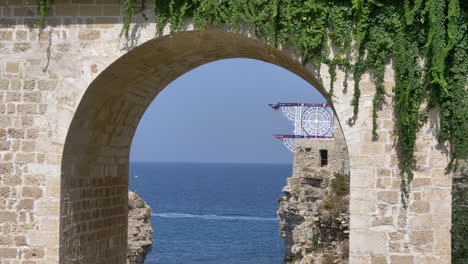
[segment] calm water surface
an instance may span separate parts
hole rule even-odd
[[[261,164],[213,164],[191,163],[130,163],[130,189],[135,190],[153,208],[152,223],[154,234],[154,243],[152,252],[148,255],[146,263],[171,264],[187,263],[192,264],[281,264],[284,256],[284,240],[279,237],[276,216],[277,199],[292,169],[291,165]]]

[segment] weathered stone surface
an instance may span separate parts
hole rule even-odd
[[[286,246],[286,263],[296,264],[319,263],[348,263],[349,251],[348,235],[349,231],[349,182],[344,183],[338,191],[346,193],[337,196],[334,189],[330,186],[335,179],[335,173],[348,174],[348,152],[341,131],[336,129],[334,140],[296,140],[296,146],[293,176],[288,179],[288,184],[283,188],[284,196],[279,198],[278,211],[278,216],[280,223],[280,235],[285,238]],[[328,165],[321,167],[319,149],[328,149]]]
[[[79,39],[82,40],[95,40],[100,38],[100,31],[94,30],[88,30],[79,33]]]
[[[385,256],[374,256],[376,257],[372,257],[371,262],[371,264],[387,264],[387,261]]]
[[[411,241],[418,243],[432,242],[433,240],[433,231],[412,231],[414,232],[410,232],[410,237]]]
[[[355,243],[350,244],[350,254],[363,255],[368,255],[366,254],[375,255],[382,255],[387,254],[387,251],[384,242],[386,239],[385,233],[377,231],[350,231],[350,237]]]
[[[226,26],[218,25],[196,32],[189,20],[181,32],[172,33],[166,25],[160,37],[154,38],[156,26],[135,13],[136,27],[131,26],[131,40],[120,39],[121,9],[119,0],[55,1],[46,19],[47,26],[40,35],[37,23],[38,10],[27,1],[8,0],[0,3],[0,56],[0,174],[0,187],[11,188],[0,200],[0,230],[13,237],[26,237],[22,249],[33,248],[32,241],[43,243],[44,256],[33,261],[39,263],[73,262],[78,263],[125,263],[127,250],[127,227],[128,151],[139,120],[151,101],[164,87],[182,74],[208,62],[227,58],[244,57],[260,60],[278,65],[302,77],[326,95],[331,79],[326,64],[318,69],[311,64],[302,65],[301,51],[288,44],[277,49],[256,38],[253,25],[240,23],[234,32]],[[387,104],[379,113],[379,140],[372,141],[372,99],[376,90],[367,71],[359,81],[362,90],[358,118],[352,125],[346,122],[352,115],[353,89],[344,89],[343,82],[353,88],[355,79],[345,80],[345,72],[337,68],[334,97],[330,100],[348,145],[351,177],[350,210],[350,247],[359,250],[350,252],[350,262],[370,264],[373,251],[381,252],[389,260],[392,252],[401,257],[409,257],[416,253],[416,243],[409,234],[414,231],[433,231],[433,244],[433,248],[419,247],[427,259],[436,259],[445,264],[450,263],[451,174],[445,173],[450,148],[439,144],[435,136],[436,113],[430,113],[428,122],[421,127],[417,135],[417,169],[408,205],[416,201],[429,202],[429,212],[422,206],[413,210],[402,206],[398,162],[395,149],[394,120],[391,92],[385,97]],[[312,188],[297,192],[303,201],[315,203],[322,192],[317,190],[318,179],[310,181],[313,175],[325,176],[321,170],[303,170],[304,179],[290,184],[310,184]],[[5,250],[0,256],[4,263],[23,263],[23,253]],[[384,72],[385,89],[389,91],[394,85],[394,71],[391,59]],[[22,192],[24,185],[43,189],[42,196],[26,197]],[[352,238],[374,239],[375,233],[382,242],[377,250],[373,244],[362,244]],[[405,241],[391,242],[388,233],[403,232]],[[152,5],[148,4],[148,21],[154,21]],[[394,216],[395,224],[371,226],[383,220],[387,223]],[[16,207],[24,199],[35,200],[23,205]],[[15,217],[2,218],[4,212]],[[44,224],[55,219],[54,225]],[[431,220],[433,225],[425,230]],[[59,228],[52,228],[59,221]]]
[[[413,264],[413,256],[398,256],[395,255],[391,256],[391,264]]]
[[[153,232],[150,221],[151,215],[151,209],[136,193],[129,191],[128,196],[128,249],[127,264],[143,264],[147,254],[151,251],[152,245],[152,238]]]
[[[411,212],[415,213],[420,214],[428,213],[430,209],[430,205],[429,202],[425,201],[416,201],[411,204],[410,205],[410,212]]]
[[[377,193],[378,200],[382,202],[389,203],[394,203],[392,204],[398,203],[399,199],[399,196],[397,191],[382,191]]]

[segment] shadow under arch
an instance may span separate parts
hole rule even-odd
[[[325,94],[324,90],[313,74],[290,56],[260,41],[237,34],[218,30],[180,32],[148,41],[124,55],[102,72],[90,85],[82,98],[69,128],[65,143],[61,167],[60,237],[60,263],[126,263],[127,253],[127,200],[129,159],[130,147],[134,133],[143,114],[158,93],[171,82],[190,70],[207,63],[222,59],[235,58],[248,58],[260,60],[280,66],[298,75]]]

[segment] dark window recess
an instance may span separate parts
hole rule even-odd
[[[311,148],[305,148],[306,153],[307,152],[311,152]]]
[[[320,150],[319,149],[320,155],[320,162],[321,166],[327,166],[328,164],[328,150],[322,150],[324,149]]]

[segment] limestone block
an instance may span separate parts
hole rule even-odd
[[[6,101],[9,102],[18,102],[22,100],[22,94],[19,92],[10,92],[6,93]]]
[[[394,221],[393,217],[376,217],[372,222],[372,226],[376,227],[379,226],[392,226],[394,225]]]
[[[437,230],[443,231],[444,230],[450,230],[452,222],[451,214],[449,215],[437,215],[433,217],[432,218],[432,229]]]
[[[50,91],[55,89],[57,87],[58,83],[58,81],[56,80],[40,80],[38,83],[38,89],[41,90],[46,90]],[[35,86],[30,86],[33,87]]]
[[[369,154],[367,155],[359,155],[351,156],[350,161],[350,163],[353,168],[363,169],[374,168],[378,168],[385,167],[385,165],[386,155]]]
[[[10,143],[12,142],[8,141],[1,141],[0,144],[0,151],[8,151],[10,148]]]
[[[396,241],[401,240],[405,238],[405,233],[401,232],[391,232],[389,233],[388,234],[388,235],[391,241]]]
[[[351,195],[350,202],[350,211],[354,212],[353,214],[363,215],[370,214],[375,212],[375,196],[371,189],[352,189],[350,195]]]
[[[410,213],[423,214],[428,213],[430,210],[430,206],[429,202],[425,201],[415,201],[409,205]]]
[[[401,253],[402,251],[402,243],[400,243],[390,242],[388,245],[388,252],[391,253]]]
[[[13,212],[10,212],[0,211],[0,223],[11,222],[16,222],[17,217],[17,213]]]
[[[10,127],[12,123],[12,118],[10,116],[4,115],[0,115],[0,128],[3,128]]]
[[[16,78],[12,80],[11,81],[10,86],[11,90],[20,90],[22,85],[22,81],[20,79],[16,79]]]
[[[5,175],[7,175],[11,173],[13,168],[12,163],[10,162],[1,162],[0,160],[0,174]]]
[[[442,230],[435,230],[434,233],[434,246],[435,244],[434,249],[435,253],[441,256],[448,257],[450,257],[451,249],[451,244],[450,233],[447,228]]]
[[[44,249],[42,248],[29,248],[21,250],[23,251],[23,255],[25,259],[39,259],[44,257]]]
[[[431,179],[429,178],[414,178],[412,182],[412,187],[415,189],[424,187],[432,185],[431,184]]]
[[[452,185],[452,177],[453,177],[452,173],[446,173],[446,170],[444,169],[435,169],[431,170],[432,177],[432,181],[435,186],[446,187],[451,187]]]
[[[9,138],[18,139],[24,138],[24,131],[21,129],[15,129],[11,128],[9,129],[8,130],[8,136]]]
[[[431,168],[445,168],[449,161],[450,157],[446,154],[445,154],[438,150],[434,149],[430,151],[430,159]]]
[[[371,260],[371,264],[387,264],[387,260],[385,256],[373,256]]]
[[[36,199],[41,198],[43,193],[42,189],[38,187],[34,187],[26,186],[22,188],[22,196],[25,197],[30,197]]]
[[[8,198],[10,195],[10,187],[8,187],[4,186],[6,187],[1,187],[0,190],[0,198]]]
[[[350,230],[350,241],[353,241],[350,244],[350,254],[361,255],[382,255],[386,254],[386,236],[384,232],[362,231],[356,231]]]
[[[38,264],[55,264],[59,261],[55,258],[51,258],[53,259],[46,259],[40,260],[39,259]]]
[[[433,219],[432,215],[416,215],[418,216],[413,216],[409,218],[409,228],[412,230],[428,230],[432,228],[433,223]]]
[[[15,239],[14,240],[15,246],[19,247],[26,246],[27,246],[27,244],[25,236],[17,236],[13,238]]]
[[[51,200],[47,201],[43,201],[42,199],[37,203],[36,208],[36,215],[39,216],[50,216],[59,213],[60,209],[58,201]]]
[[[433,236],[433,231],[411,231],[409,235],[409,238],[411,242],[418,243],[424,243],[431,242],[434,240]]]
[[[34,247],[43,247],[54,246],[58,245],[59,241],[58,236],[58,232],[41,232],[43,233],[38,232],[34,232],[29,234],[28,238],[27,238],[30,244]]]
[[[374,154],[378,154],[385,153],[385,145],[386,144],[370,142],[372,143],[367,143],[359,145],[361,146],[360,152],[363,154],[367,154],[369,155]],[[380,133],[380,135],[381,137],[383,133]]]
[[[362,229],[360,230],[365,230],[369,228],[370,226],[369,220],[369,216],[367,215],[360,215],[354,214],[350,216],[350,225],[353,229],[357,230]]]
[[[375,179],[374,172],[372,169],[354,169],[352,172],[352,176],[350,181],[351,187],[352,188],[373,188],[374,186]]]
[[[0,259],[15,259],[17,257],[18,253],[18,249],[14,248],[0,248]]]
[[[433,252],[433,243],[426,243],[422,244],[413,244],[409,246],[410,254],[411,252],[414,256],[419,255],[431,255]]]
[[[378,178],[377,181],[377,188],[391,188],[393,186],[392,183],[392,179],[389,177],[381,177],[383,178]]]
[[[380,202],[388,203],[390,204],[394,204],[399,202],[399,193],[396,191],[381,191],[377,193],[377,200]]]
[[[445,263],[445,262],[434,257],[426,256],[415,256],[414,258],[414,262],[416,263],[433,264],[440,264]]]
[[[35,161],[35,154],[17,154],[15,160],[18,163],[24,163],[22,164],[30,163],[34,163]]]
[[[14,32],[10,31],[2,31],[4,30],[0,31],[0,41],[11,41],[12,39],[12,33]]]
[[[423,199],[424,199],[430,202],[437,202],[446,201],[450,204],[451,198],[450,188],[425,188],[423,191]]]
[[[34,209],[34,200],[30,199],[21,199],[16,206],[16,209],[30,209],[28,210]]]
[[[95,40],[100,38],[101,36],[101,32],[97,30],[84,30],[79,32],[78,37],[81,40]]]
[[[20,72],[20,66],[18,62],[6,62],[5,69],[5,73],[8,74],[19,74]]]
[[[24,30],[17,30],[15,33],[15,40],[18,41],[23,41],[27,40],[28,34],[28,32]]]
[[[53,259],[57,257],[55,256],[59,256],[59,249],[61,248],[57,247],[50,247],[45,250],[45,257],[49,259]]]
[[[6,185],[17,186],[22,184],[22,180],[20,175],[14,174],[8,174],[3,177],[3,184]]]
[[[41,184],[44,180],[45,176],[41,174],[26,174],[28,175],[24,175],[24,183],[25,185],[40,186]]]
[[[391,261],[390,264],[414,264],[414,257],[412,256],[403,256],[393,255],[390,257]]]

